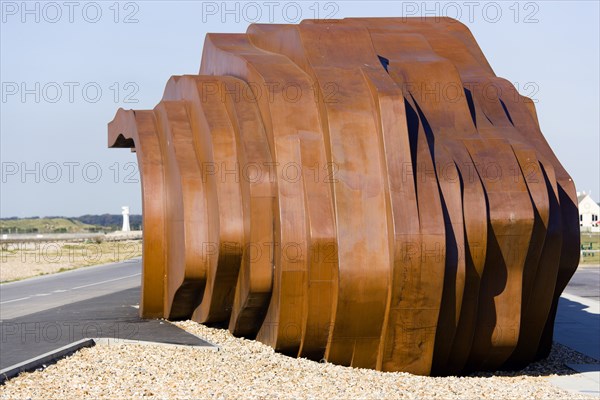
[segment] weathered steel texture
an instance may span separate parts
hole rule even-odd
[[[109,126],[109,146],[135,148],[142,178],[144,237],[141,312],[143,317],[188,318],[229,328],[235,335],[255,338],[286,354],[358,367],[436,375],[465,373],[472,370],[520,367],[549,353],[558,298],[578,265],[579,232],[574,184],[541,134],[533,101],[518,94],[508,81],[496,77],[467,27],[448,18],[355,18],[340,20],[303,21],[300,25],[251,25],[246,34],[208,34],[205,41],[200,75],[172,77],[158,106],[150,111],[119,111]]]

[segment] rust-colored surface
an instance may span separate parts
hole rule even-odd
[[[543,137],[532,100],[519,95],[509,81],[496,77],[467,27],[449,18],[355,18],[342,20],[306,21],[298,25],[251,25],[246,34],[210,34],[206,37],[199,75],[172,77],[161,101],[153,111],[119,111],[109,126],[109,146],[135,148],[142,178],[144,241],[141,316],[192,320],[227,327],[236,335],[255,338],[286,354],[351,366],[428,375],[458,374],[475,370],[520,367],[549,353],[558,298],[578,265],[579,231],[575,186]]]

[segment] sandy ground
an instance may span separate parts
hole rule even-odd
[[[122,261],[142,255],[142,240],[126,240],[128,241],[94,242],[71,242],[61,241],[26,243],[16,243],[2,244],[0,250],[0,282],[4,282],[27,278],[34,276],[54,273],[87,266]]]

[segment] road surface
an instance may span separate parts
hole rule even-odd
[[[137,259],[124,262],[93,267],[88,267],[52,275],[48,275],[0,285],[0,370],[60,348],[81,339],[98,337],[135,340],[201,346],[211,346],[211,344],[182,330],[166,321],[156,320],[144,320],[139,318],[139,306],[141,274],[141,261]]]
[[[23,316],[56,307],[140,286],[141,278],[141,260],[140,258],[112,264],[89,267],[7,283],[0,284],[0,320],[5,320]]]

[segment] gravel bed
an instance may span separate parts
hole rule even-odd
[[[182,328],[220,346],[220,351],[162,346],[131,344],[100,345],[85,349],[42,370],[23,374],[7,382],[0,390],[0,399],[27,398],[209,398],[228,399],[249,398],[272,399],[324,398],[415,399],[429,398],[452,399],[582,399],[591,397],[566,392],[550,384],[546,378],[555,374],[573,373],[563,363],[591,363],[598,362],[556,343],[549,358],[517,372],[482,373],[465,377],[424,377],[403,373],[387,373],[364,369],[351,368],[287,357],[274,352],[271,348],[258,342],[233,337],[227,330],[214,329],[189,321],[175,323]]]

